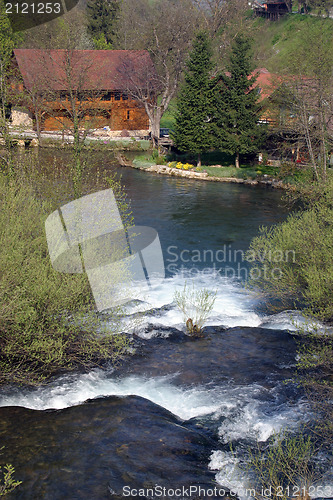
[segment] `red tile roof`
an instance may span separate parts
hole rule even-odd
[[[34,87],[39,90],[51,89],[59,91],[68,89],[70,84],[73,89],[86,90],[122,90],[132,88],[136,86],[146,87],[148,79],[152,80],[155,76],[154,66],[148,52],[144,50],[139,51],[131,50],[65,50],[15,49],[14,54],[26,88],[30,90]],[[70,76],[66,75],[66,70],[70,67]]]
[[[256,76],[256,81],[253,87],[258,87],[260,91],[260,101],[270,96],[277,88],[282,82],[282,78],[275,74],[270,73],[266,68],[258,68],[251,73],[251,76]]]

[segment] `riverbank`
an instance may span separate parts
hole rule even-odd
[[[163,175],[167,175],[175,177],[179,177],[198,180],[242,184],[254,186],[261,185],[274,188],[284,189],[288,186],[279,180],[271,178],[261,178],[253,179],[247,178],[227,177],[213,176],[204,171],[203,172],[199,172],[192,170],[187,170],[165,165],[149,165],[151,164],[143,165],[128,160],[125,156],[118,154],[117,159],[121,166],[126,166],[143,171]]]
[[[10,130],[9,133],[12,145],[25,148],[29,147],[54,148],[62,148],[60,149],[72,148],[74,138],[72,134],[59,131],[45,131],[41,132],[39,138],[36,132],[32,130]],[[89,134],[80,140],[84,140],[85,146],[100,147],[111,150],[122,151],[147,151],[151,146],[150,140],[141,136],[133,136],[123,137],[119,135],[115,136],[111,136],[107,132],[97,131]],[[0,146],[5,144],[4,138],[0,136]]]

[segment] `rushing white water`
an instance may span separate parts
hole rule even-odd
[[[246,388],[243,396],[241,389],[238,390],[231,386],[208,388],[180,388],[173,384],[172,376],[151,378],[128,376],[122,379],[113,378],[112,373],[96,369],[87,374],[61,377],[46,386],[30,390],[16,389],[0,397],[0,406],[18,405],[36,409],[56,408],[58,409],[82,403],[87,399],[111,395],[124,396],[132,394],[144,397],[164,407],[183,419],[219,412],[223,409],[237,408],[237,402],[242,401],[244,406],[243,412],[248,428],[257,429],[262,437],[269,434],[265,429],[265,423],[256,423],[256,406],[250,406],[253,397],[258,391],[258,387]],[[269,327],[274,328],[274,315],[270,318],[262,317],[255,312],[255,297],[245,290],[236,282],[230,281],[212,274],[202,276],[192,282],[180,275],[169,278],[152,290],[142,303],[136,303],[128,308],[129,315],[139,311],[150,310],[148,317],[143,315],[139,333],[143,338],[149,338],[159,333],[158,325],[177,327],[184,330],[184,319],[173,301],[174,291],[183,289],[185,283],[198,289],[203,287],[217,292],[213,311],[205,324],[229,326],[256,326],[269,322]],[[145,335],[142,327],[149,322],[155,327]],[[284,317],[284,328],[293,326],[291,315],[289,324],[288,317]],[[247,431],[237,424],[237,418],[233,418],[236,427],[246,436]],[[276,327],[281,326],[281,317],[277,316]],[[169,305],[165,310],[159,308]],[[281,417],[281,421],[285,421],[285,417]]]
[[[325,331],[325,327],[318,321],[310,321],[299,312],[290,310],[266,316],[257,312],[256,309],[259,304],[260,300],[254,293],[244,288],[239,281],[223,277],[213,272],[201,274],[194,278],[189,277],[183,274],[179,274],[165,280],[151,288],[142,298],[142,302],[129,305],[127,309],[127,314],[142,313],[141,326],[150,323],[157,325],[185,330],[183,313],[176,307],[174,300],[174,292],[183,290],[185,285],[189,289],[199,290],[204,288],[216,292],[214,307],[205,325],[232,327],[238,326],[259,327],[296,332],[300,327],[308,328],[310,332],[316,328],[320,331]],[[156,309],[156,314],[150,313],[147,317],[143,314],[151,309]],[[159,309],[168,305],[164,311]]]
[[[212,273],[200,275],[198,278],[192,279],[182,275],[176,275],[155,286],[142,297],[142,302],[129,305],[127,310],[128,314],[143,312],[141,326],[148,323],[169,327],[174,327],[184,330],[184,318],[182,313],[176,306],[174,302],[174,292],[184,290],[185,283],[187,288],[197,290],[205,288],[217,292],[213,310],[205,323],[207,326],[211,325],[228,327],[241,326],[257,327],[262,326],[266,328],[287,329],[294,332],[297,328],[297,323],[303,324],[306,320],[296,310],[269,316],[260,315],[255,309],[259,299],[255,295],[246,289],[236,280],[232,280]],[[156,308],[156,314],[152,313],[144,317],[144,312]],[[163,310],[159,310],[164,306],[170,306]]]
[[[195,417],[208,419],[217,431],[221,445],[242,441],[253,443],[257,441],[267,441],[271,435],[286,427],[294,429],[305,414],[304,403],[301,399],[291,402],[275,397],[282,385],[270,390],[255,383],[241,386],[228,381],[221,385],[195,386],[184,387],[177,385],[174,379],[177,374],[152,378],[141,375],[128,375],[118,379],[111,371],[95,370],[86,374],[64,376],[45,386],[32,389],[10,389],[0,397],[0,406],[22,406],[38,410],[59,409],[80,404],[89,399],[106,396],[123,396],[134,395],[143,397],[165,408],[184,421]],[[263,316],[256,312],[256,297],[242,287],[239,283],[212,274],[200,276],[193,281],[186,279],[187,285],[216,291],[216,299],[213,311],[205,324],[229,327],[242,326],[296,330],[294,320],[303,320],[297,312],[287,312],[282,315]],[[130,303],[126,311],[130,315],[150,311],[146,316],[142,313],[140,326],[137,332],[142,338],[148,339],[159,334],[159,325],[177,328],[184,331],[184,318],[174,302],[174,291],[183,289],[185,282],[184,276],[174,276],[155,286],[140,302]],[[209,467],[217,472],[216,480],[220,484],[235,490],[242,496],[241,489],[247,486],[244,476],[237,468],[237,461],[232,453],[215,449],[212,453]],[[149,332],[145,331],[146,324],[154,325]]]
[[[257,438],[264,441],[274,432],[279,430],[284,424],[295,425],[302,414],[302,407],[301,403],[295,407],[286,407],[281,411],[279,407],[271,404],[271,416],[267,415],[267,401],[261,403],[259,395],[268,393],[265,389],[258,385],[246,386],[227,386],[210,388],[204,387],[187,388],[176,386],[173,382],[173,376],[148,378],[140,376],[130,376],[119,379],[112,378],[112,374],[108,374],[100,370],[96,370],[78,377],[64,377],[47,386],[25,391],[21,390],[1,397],[0,406],[23,406],[28,408],[40,410],[49,409],[59,409],[79,404],[89,399],[105,396],[123,396],[134,395],[143,397],[165,408],[184,420],[209,415],[216,421],[224,420],[219,429],[222,443],[244,438]]]

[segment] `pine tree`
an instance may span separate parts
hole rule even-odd
[[[185,73],[185,81],[181,88],[177,101],[177,109],[174,139],[176,145],[179,150],[198,154],[197,166],[201,166],[201,154],[209,150],[213,145],[212,124],[211,120],[213,109],[214,95],[211,74],[211,70],[213,66],[211,59],[211,50],[207,34],[204,32],[200,32],[194,41],[193,48],[187,63],[187,70]]]
[[[111,48],[114,35],[114,26],[120,8],[118,0],[89,0],[87,4],[88,31],[92,36],[95,42],[96,48],[100,48],[102,44],[104,48]]]
[[[248,154],[258,152],[265,136],[265,129],[263,125],[258,124],[260,117],[260,107],[258,103],[258,92],[255,86],[256,76],[251,76],[252,66],[252,55],[250,39],[240,33],[236,38],[231,51],[228,67],[228,73],[224,73],[220,75],[219,82],[216,86],[216,111],[214,121],[214,125],[216,140],[216,147],[227,153],[235,155],[235,165],[239,169],[239,158],[240,154]]]

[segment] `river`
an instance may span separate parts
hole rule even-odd
[[[297,346],[293,335],[295,318],[301,320],[300,314],[292,310],[269,315],[259,298],[244,286],[249,274],[249,267],[243,260],[243,253],[261,225],[271,225],[285,219],[288,212],[282,201],[280,191],[258,187],[169,178],[122,167],[122,181],[131,203],[135,224],[153,227],[159,233],[167,275],[142,301],[137,301],[128,308],[128,315],[143,310],[140,324],[132,335],[135,353],[115,369],[99,370],[59,377],[39,388],[10,387],[3,389],[0,396],[0,429],[4,460],[15,465],[15,477],[24,482],[7,498],[58,500],[62,499],[157,498],[220,498],[217,490],[231,490],[241,497],[247,496],[245,490],[250,483],[238,462],[246,459],[247,449],[256,447],[256,442],[268,442],[273,433],[283,429],[292,430],[311,418],[304,394],[292,381]],[[217,292],[216,300],[202,338],[193,339],[185,334],[184,321],[173,300],[174,291],[183,289],[185,283],[196,288],[206,287]]]

